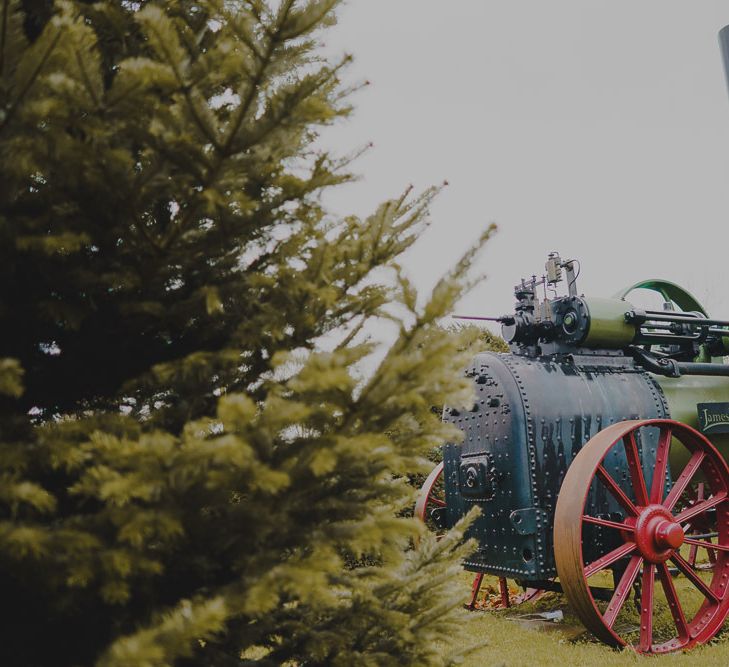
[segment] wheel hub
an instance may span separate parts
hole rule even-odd
[[[685,537],[684,531],[680,524],[676,522],[672,514],[664,507],[660,505],[650,505],[645,507],[638,517],[635,524],[635,542],[640,552],[647,561],[654,563],[660,563],[666,561],[683,544]]]

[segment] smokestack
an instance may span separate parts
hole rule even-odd
[[[729,89],[729,24],[719,31],[719,41],[724,65],[724,69],[727,80],[727,85]]]

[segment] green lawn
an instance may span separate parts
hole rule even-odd
[[[614,665],[632,665],[657,660],[666,665],[700,667],[729,667],[729,623],[710,644],[682,653],[674,653],[653,658],[636,655],[632,650],[615,650],[595,640],[571,613],[564,597],[550,592],[540,600],[509,609],[489,612],[463,610],[463,633],[453,644],[459,648],[485,641],[488,645],[467,656],[462,664],[466,667],[510,667],[538,665],[568,667],[585,665],[607,667]],[[518,618],[529,612],[562,609],[565,621],[558,623],[526,624]],[[655,623],[671,623],[670,616],[665,608],[659,610],[657,605]],[[472,576],[464,572],[464,598],[468,597]],[[444,654],[454,648],[443,646]],[[622,622],[631,622],[628,617]]]

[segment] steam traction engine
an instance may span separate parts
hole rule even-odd
[[[641,653],[662,653],[706,642],[719,631],[729,611],[729,469],[722,453],[729,453],[729,366],[722,362],[729,349],[729,321],[712,319],[689,293],[669,281],[644,281],[608,299],[579,296],[574,261],[563,261],[553,252],[546,263],[546,276],[523,281],[515,287],[516,312],[499,319],[511,353],[479,353],[466,372],[475,382],[476,402],[470,411],[445,408],[443,418],[463,430],[463,443],[444,445],[443,462],[426,481],[416,509],[419,516],[442,527],[451,526],[476,505],[482,512],[469,531],[479,545],[464,567],[476,573],[475,591],[485,573],[500,578],[505,605],[513,601],[504,582],[514,579],[525,592],[517,599],[531,598],[541,590],[562,590],[585,626],[602,641],[615,646],[632,645]],[[641,310],[626,299],[637,288],[659,293],[663,309]],[[556,295],[561,283],[566,294]]]

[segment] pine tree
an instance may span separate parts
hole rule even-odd
[[[427,665],[441,662],[433,646],[453,630],[459,592],[452,576],[469,545],[462,545],[463,526],[436,543],[402,512],[413,499],[407,476],[428,469],[427,452],[457,434],[432,414],[431,405],[469,403],[471,388],[462,374],[475,335],[445,333],[437,324],[461,295],[476,250],[471,250],[422,305],[397,260],[422,232],[435,189],[386,201],[367,219],[334,217],[322,205],[321,192],[350,180],[350,156],[335,156],[316,147],[320,129],[349,115],[349,92],[340,79],[349,58],[330,63],[319,54],[320,32],[334,23],[337,0],[176,0],[160,1],[0,0],[0,604],[6,621],[0,630],[1,664],[110,667],[185,664]],[[361,332],[379,317],[395,321],[400,333],[373,374],[364,379],[355,369],[374,349]]]

